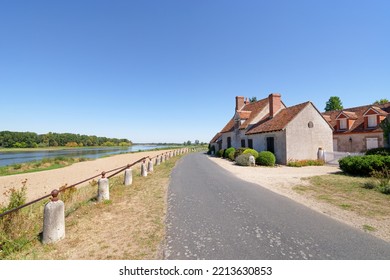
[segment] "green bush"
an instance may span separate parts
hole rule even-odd
[[[390,148],[374,148],[376,149],[371,149],[366,152],[366,155],[375,155],[390,156]]]
[[[208,153],[206,154],[212,155],[210,154],[215,154],[215,146],[209,145]]]
[[[390,194],[390,168],[386,167],[385,166],[382,170],[378,171],[373,171],[371,174],[371,176],[379,180],[379,184],[376,189],[380,192],[384,194]]]
[[[363,176],[370,176],[372,172],[376,171],[380,171],[384,168],[390,168],[390,156],[370,155],[365,156],[349,156],[344,158],[339,161],[340,169],[344,172],[352,175]]]
[[[383,194],[390,195],[390,184],[384,185],[380,184],[377,188],[379,192],[381,192]]]
[[[221,158],[223,157],[224,153],[224,151],[226,150],[222,149],[217,152],[217,156]]]
[[[249,154],[253,155],[255,159],[259,156],[259,154],[256,150],[248,148],[249,149],[247,149],[242,153],[245,154]]]
[[[258,165],[267,166],[274,166],[276,161],[275,155],[271,152],[267,151],[263,151],[259,153],[257,159],[256,157],[256,162]]]
[[[231,147],[227,149],[224,151],[224,153],[223,157],[226,158],[230,158],[229,155],[231,153],[233,153],[233,158],[234,156],[235,148],[233,147]],[[234,158],[233,159],[234,161]]]
[[[243,154],[243,152],[248,148],[239,148],[237,149],[236,150],[234,156],[234,158],[236,158],[242,154]]]
[[[251,155],[252,154],[246,153],[248,154],[242,154],[236,158],[236,164],[240,166],[250,166],[250,162],[249,159]]]
[[[235,156],[234,158],[235,152],[236,151],[232,151],[228,154],[228,158],[232,161],[235,161]]]

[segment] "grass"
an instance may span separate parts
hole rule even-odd
[[[363,225],[363,229],[364,231],[373,232],[377,231],[377,229],[376,228],[369,225]]]
[[[65,167],[73,164],[79,162],[87,161],[87,158],[71,158],[60,156],[52,159],[50,158],[43,159],[39,161],[35,161],[21,164],[17,164],[0,167],[0,176],[6,176],[20,174],[28,173],[37,172],[56,169]]]
[[[312,177],[305,180],[310,184],[293,187],[294,190],[301,194],[305,194],[315,198],[316,199],[333,205],[343,210],[355,212],[357,214],[364,217],[379,218],[385,218],[390,216],[390,196],[381,193],[373,189],[367,188],[367,184],[371,184],[372,178],[353,177],[347,175],[341,174],[336,174]]]
[[[155,167],[154,173],[142,178],[138,169],[133,171],[133,183],[129,188],[123,185],[123,175],[110,179],[110,200],[103,203],[97,203],[95,199],[97,188],[95,180],[82,188],[61,194],[66,206],[66,238],[57,244],[49,245],[42,245],[39,240],[39,235],[42,229],[43,211],[44,203],[30,207],[19,212],[25,224],[13,232],[24,238],[17,240],[8,240],[0,239],[0,243],[14,244],[13,250],[4,250],[5,246],[0,247],[0,259],[90,259],[94,260],[105,259],[160,259],[160,248],[165,236],[166,197],[170,174],[180,155]]]

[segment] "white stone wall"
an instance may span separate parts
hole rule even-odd
[[[319,147],[323,148],[327,152],[333,152],[333,131],[328,124],[314,107],[313,105],[309,104],[290,122],[286,128],[286,146],[287,150],[286,157],[287,161],[292,160],[317,159],[317,154]],[[310,122],[312,123],[312,127],[308,127]]]
[[[285,131],[277,131],[279,132],[266,133],[262,133],[248,136],[249,139],[253,139],[253,148],[259,152],[268,150],[267,149],[267,138],[269,137],[273,137],[274,141],[275,155],[277,163],[282,164],[286,164],[286,138]]]

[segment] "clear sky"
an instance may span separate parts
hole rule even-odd
[[[390,1],[322,0],[293,1],[269,0],[71,0],[62,1],[42,0],[0,0],[0,130],[41,132],[65,132],[130,139],[134,142],[179,142],[199,140],[207,143],[227,122],[234,114],[235,96],[265,98],[271,93],[280,93],[285,104],[289,106],[311,100],[321,112],[330,96],[339,96],[345,108],[368,104],[382,98],[390,99]]]

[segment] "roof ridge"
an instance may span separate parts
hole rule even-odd
[[[381,109],[382,109],[387,106],[390,106],[390,102],[386,102],[388,103],[380,104],[370,104],[358,106],[354,107],[344,108],[341,110],[334,110],[322,112],[321,114],[331,113],[334,112],[338,112],[347,111],[353,109],[360,109],[366,107],[373,107],[375,106],[380,108]]]

